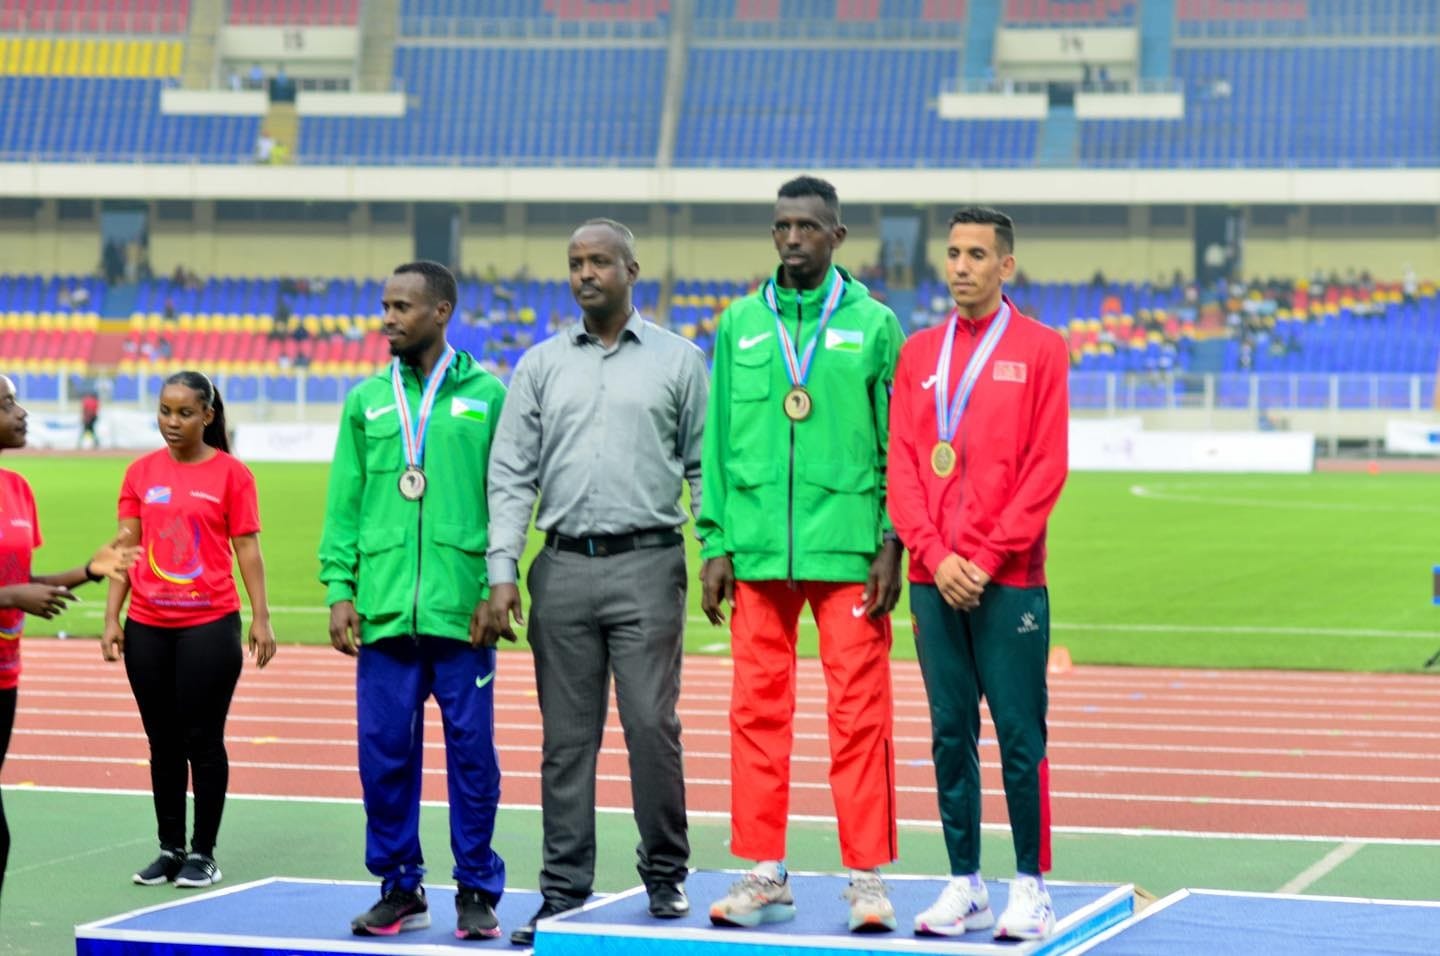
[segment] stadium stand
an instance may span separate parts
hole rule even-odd
[[[353,26],[358,22],[359,0],[229,0],[228,22],[235,25],[260,26],[293,25],[322,26]]]
[[[231,163],[249,161],[262,121],[257,117],[163,115],[158,105],[162,80],[118,78],[103,79],[18,77],[0,76],[0,157],[60,162],[89,161],[123,161]]]
[[[617,38],[657,38],[669,34],[669,0],[402,0],[399,17],[400,35],[405,37],[492,38],[520,38],[533,37],[576,38],[590,36]]]
[[[165,34],[184,33],[188,23],[190,0],[0,0],[0,32],[22,32],[40,34],[67,33],[108,34]]]
[[[993,120],[958,123],[940,119],[930,105],[934,94],[957,69],[956,53],[947,49],[836,48],[830,47],[776,48],[730,45],[698,47],[690,52],[675,158],[677,166],[791,166],[800,163],[842,167],[857,166],[892,167],[969,165],[1027,166],[1032,163],[1039,126],[1037,122]],[[892,82],[874,83],[876,76],[888,76]]]
[[[306,163],[389,164],[402,160],[416,164],[533,165],[566,164],[639,166],[655,163],[660,125],[659,90],[663,87],[666,55],[662,47],[610,46],[556,47],[427,47],[400,45],[395,53],[395,71],[404,89],[413,93],[413,106],[403,119],[306,117],[300,124],[300,154]],[[505,96],[494,95],[503,86]]]
[[[1373,167],[1440,165],[1440,125],[1411,122],[1415,116],[1440,116],[1440,43],[1420,45],[1294,45],[1175,49],[1175,67],[1185,89],[1186,116],[1179,120],[1121,120],[1080,122],[1081,165],[1108,167],[1348,166]]]
[[[127,40],[0,36],[0,76],[166,78],[178,75],[182,60],[182,46],[179,41]]]
[[[1135,26],[1139,0],[1006,0],[1003,26],[1014,28],[1042,28],[1087,26],[1124,27]]]

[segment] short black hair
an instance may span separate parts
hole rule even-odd
[[[619,221],[604,217],[597,217],[583,221],[571,236],[588,227],[603,227],[612,231],[619,241],[624,260],[627,264],[636,262],[635,237],[631,229]]]
[[[803,174],[782,184],[777,193],[777,198],[799,198],[814,196],[819,198],[832,215],[836,224],[841,222],[841,209],[837,191],[833,184],[823,179]]]
[[[458,303],[458,285],[454,274],[443,264],[428,260],[418,260],[400,265],[394,271],[395,275],[411,273],[419,274],[424,277],[428,294],[435,303],[448,302],[454,310]]]
[[[1004,256],[1014,252],[1014,222],[1008,214],[990,207],[972,205],[960,208],[952,213],[949,223],[950,229],[959,224],[985,224],[994,226],[998,249]]]

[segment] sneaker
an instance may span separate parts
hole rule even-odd
[[[174,881],[176,887],[194,888],[211,886],[221,881],[223,875],[212,856],[192,852],[187,856]]]
[[[962,935],[968,931],[988,928],[994,925],[995,919],[989,903],[988,889],[983,882],[973,887],[965,876],[950,881],[933,905],[915,917],[914,932],[919,935],[952,937]]]
[[[173,848],[162,848],[160,855],[147,866],[134,874],[132,878],[134,883],[142,885],[159,885],[173,881],[180,872],[185,862],[185,855],[183,849]]]
[[[413,891],[396,888],[384,893],[381,898],[370,910],[350,921],[352,932],[356,935],[393,936],[403,931],[428,928],[431,923],[423,888],[418,886]]]
[[[860,933],[894,931],[897,926],[896,915],[885,884],[878,875],[864,874],[853,879],[842,895],[850,904],[849,928],[851,932]]]
[[[787,879],[779,882],[753,873],[746,874],[729,888],[728,895],[710,906],[710,919],[715,926],[753,927],[760,924],[792,920],[795,915],[794,897]]]
[[[480,890],[459,886],[455,896],[455,903],[457,915],[455,938],[465,940],[498,938],[501,933],[493,902]]]
[[[1019,876],[1011,883],[1008,903],[995,927],[995,939],[1035,940],[1044,938],[1052,933],[1055,927],[1055,914],[1049,894],[1034,877]]]

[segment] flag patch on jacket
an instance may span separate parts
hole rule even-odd
[[[862,351],[864,340],[864,333],[859,331],[827,329],[825,337],[825,349],[857,354]]]
[[[488,421],[488,401],[469,399],[461,397],[452,397],[451,406],[451,417],[458,417],[480,422]]]
[[[994,365],[993,380],[1020,383],[1024,384],[1027,380],[1027,368],[1025,362],[1001,361],[997,360]]]

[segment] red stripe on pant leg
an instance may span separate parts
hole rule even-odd
[[[1039,827],[1039,868],[1042,874],[1051,870],[1051,816],[1049,792],[1048,757],[1041,759],[1038,768]]]

